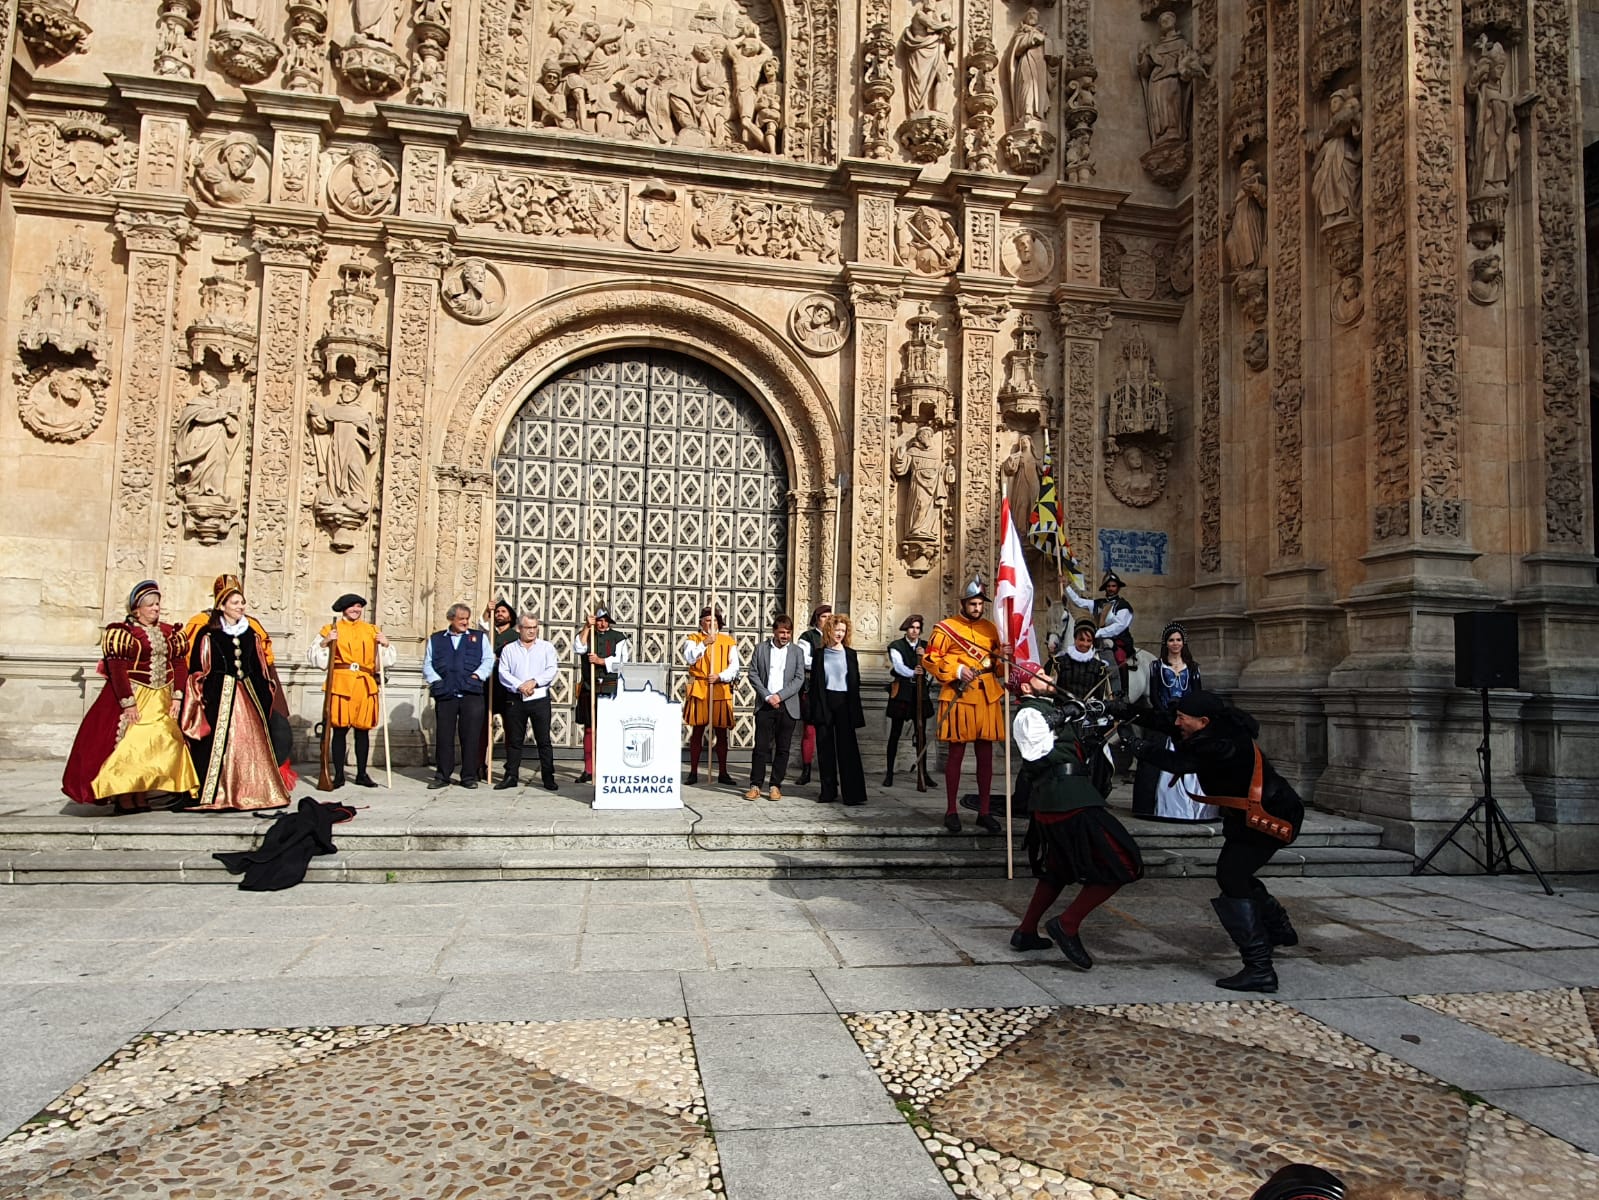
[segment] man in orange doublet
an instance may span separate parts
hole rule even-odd
[[[735,640],[724,631],[721,613],[708,606],[701,611],[699,630],[686,638],[682,646],[682,656],[690,671],[684,698],[683,719],[690,727],[690,771],[685,782],[698,783],[698,769],[707,724],[715,731],[715,750],[718,763],[718,783],[737,784],[728,771],[728,733],[734,722],[732,687],[742,666]]]
[[[328,711],[334,788],[344,786],[347,730],[355,730],[356,785],[376,787],[367,770],[369,754],[369,731],[378,724],[379,706],[378,672],[380,651],[384,666],[393,666],[394,654],[385,635],[374,625],[363,620],[366,598],[349,592],[332,604],[339,618],[320,629],[319,642],[310,648],[309,659],[313,666],[328,672],[325,693],[329,698]]]
[[[961,830],[958,806],[960,777],[967,743],[975,744],[976,771],[979,800],[978,826],[989,833],[1000,833],[1000,824],[991,814],[994,743],[1005,737],[1002,674],[1006,654],[996,625],[982,617],[988,598],[981,578],[974,578],[962,595],[960,613],[935,624],[923,661],[926,668],[942,685],[940,696],[938,737],[946,743],[946,828],[953,833]]]

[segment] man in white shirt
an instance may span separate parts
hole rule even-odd
[[[520,787],[518,776],[528,723],[531,722],[540,760],[543,787],[551,792],[557,790],[551,734],[551,701],[549,689],[560,669],[554,645],[539,636],[540,624],[537,617],[525,614],[517,622],[518,641],[506,644],[500,652],[498,679],[512,699],[503,715],[505,739],[505,769],[495,789]]]
[[[768,765],[771,771],[770,800],[779,800],[790,754],[793,733],[800,716],[799,693],[807,675],[808,661],[801,643],[793,643],[793,620],[785,613],[774,620],[772,636],[754,649],[748,676],[756,701],[754,721],[755,737],[749,789],[744,795],[748,801],[761,797]]]

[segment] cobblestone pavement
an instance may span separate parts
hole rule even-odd
[[[1082,930],[1100,965],[1083,974],[1050,952],[1016,954],[1006,940],[1030,889],[1026,881],[629,881],[304,887],[264,897],[199,885],[0,888],[0,1170],[0,1196],[645,1198],[940,1197],[1182,1200],[1245,1197],[1282,1162],[1315,1161],[1347,1179],[1353,1196],[1397,1200],[1561,1199],[1599,1192],[1599,878],[1569,877],[1549,899],[1522,880],[1430,878],[1275,880],[1303,938],[1277,961],[1284,987],[1275,997],[1236,997],[1212,986],[1231,958],[1200,881],[1151,880],[1122,892]]]

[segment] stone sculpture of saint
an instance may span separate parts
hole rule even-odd
[[[1037,8],[1029,8],[1013,37],[1006,54],[1013,127],[1046,125],[1050,109],[1049,82],[1049,67],[1046,54],[1047,40],[1039,21]]]
[[[692,65],[689,89],[696,111],[699,125],[711,145],[720,145],[724,139],[730,114],[730,101],[727,80],[723,65],[714,60],[711,46],[700,42],[691,49]]]
[[[259,29],[261,4],[260,0],[223,0],[224,24],[245,25]]]
[[[919,426],[911,437],[892,453],[890,465],[894,478],[904,480],[907,490],[901,536],[902,544],[930,548],[939,545],[939,507],[945,484],[945,470],[939,451],[932,443],[932,432],[928,426]]]
[[[338,403],[311,402],[308,407],[308,419],[313,438],[318,476],[315,509],[323,517],[346,517],[357,520],[369,513],[372,505],[369,468],[373,452],[373,421],[359,402],[359,386],[350,380],[340,381]]]
[[[1330,109],[1327,126],[1313,142],[1315,155],[1312,169],[1311,190],[1323,227],[1358,216],[1361,179],[1361,140],[1362,117],[1358,92],[1347,87],[1334,90],[1329,102]]]
[[[1175,13],[1167,9],[1160,14],[1158,25],[1161,36],[1157,42],[1143,44],[1138,53],[1138,71],[1143,80],[1148,130],[1152,145],[1186,139],[1188,128],[1187,98],[1191,79],[1207,74],[1203,63],[1179,30]]]
[[[247,133],[235,132],[224,137],[215,147],[203,156],[197,171],[197,184],[215,204],[236,205],[258,202],[263,197],[254,173],[259,150],[254,138]]]
[[[1517,120],[1517,108],[1531,102],[1535,96],[1516,98],[1507,83],[1508,56],[1502,44],[1488,41],[1485,35],[1478,40],[1479,56],[1465,84],[1465,92],[1476,101],[1470,156],[1470,192],[1472,196],[1508,193],[1511,179],[1517,168],[1521,143]]]
[[[758,25],[745,17],[739,23],[739,35],[728,43],[725,51],[733,80],[732,105],[736,129],[752,146],[762,147],[765,139],[756,116],[758,105],[757,92],[761,82],[764,65],[773,55],[760,36]]]
[[[931,112],[947,115],[952,108],[954,75],[951,58],[956,38],[956,24],[948,13],[935,10],[933,0],[919,0],[901,39],[905,52],[907,110],[912,113]]]
[[[1235,274],[1254,269],[1262,264],[1265,242],[1265,215],[1266,193],[1265,184],[1254,159],[1245,159],[1242,165],[1232,208],[1228,216],[1224,242],[1230,267]]]
[[[348,184],[337,197],[346,211],[355,216],[378,216],[386,212],[390,206],[397,184],[395,173],[376,150],[369,146],[361,145],[354,148],[349,157],[349,175]]]
[[[1032,437],[1022,433],[1001,465],[1002,474],[1008,478],[1007,491],[1012,519],[1020,535],[1025,537],[1040,495],[1042,464],[1035,450]]]
[[[398,24],[397,0],[352,0],[352,16],[354,28],[357,37],[392,47]]]
[[[184,499],[225,496],[228,465],[240,426],[240,417],[228,394],[221,391],[217,379],[208,373],[200,376],[199,391],[180,411],[175,424],[175,478],[177,494]]]

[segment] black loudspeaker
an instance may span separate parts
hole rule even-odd
[[[1473,611],[1454,614],[1455,636],[1455,685],[1461,687],[1475,689],[1519,689],[1519,645],[1518,614],[1511,611]]]

